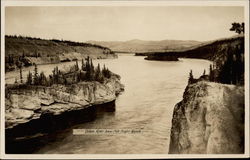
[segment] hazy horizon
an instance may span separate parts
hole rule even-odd
[[[172,40],[183,40],[206,41],[233,36],[235,33],[229,30],[232,22],[244,22],[244,8],[232,6],[228,7],[220,6],[208,6],[204,7],[196,6],[197,7],[189,6],[114,6],[77,6],[73,7],[68,6],[52,7],[5,7],[5,35],[18,35],[36,37],[47,39],[61,39],[81,42],[92,41],[127,41],[136,39],[149,41]]]

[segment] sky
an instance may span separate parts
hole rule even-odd
[[[125,41],[133,39],[150,40],[163,40],[167,39],[182,40],[190,40],[205,41],[228,37],[236,34],[229,30],[232,22],[244,22],[244,8],[235,6],[226,7],[222,6],[136,6],[58,6],[39,6],[23,7],[19,6],[15,7],[5,7],[5,35],[20,35],[44,38],[49,39],[53,38],[83,42],[90,40],[105,41]]]

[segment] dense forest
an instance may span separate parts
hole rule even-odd
[[[210,65],[209,73],[207,76],[205,73],[198,79],[194,79],[192,74],[192,70],[190,71],[189,82],[189,83],[193,83],[199,80],[200,79],[205,79],[214,82],[222,83],[227,84],[244,85],[244,75],[245,71],[244,66],[245,61],[244,60],[244,36],[239,37],[241,38],[234,39],[234,42],[230,39],[229,43],[225,43],[225,41],[220,42],[220,41],[213,43],[214,46],[209,45],[211,51],[212,49],[213,53],[210,59],[213,60],[213,65]],[[230,28],[230,31],[234,31],[239,34],[244,32],[244,23],[241,24],[237,23],[232,23],[232,28]]]

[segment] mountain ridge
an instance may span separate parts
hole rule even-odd
[[[203,43],[203,42],[192,40],[172,40],[168,39],[162,40],[146,40],[134,39],[130,39],[132,40],[124,41],[93,41],[95,40],[86,41],[86,43],[90,43],[92,44],[99,45],[110,48],[112,50],[118,52],[123,52],[121,51],[128,52],[147,52],[164,51],[173,50],[184,49],[201,44]]]

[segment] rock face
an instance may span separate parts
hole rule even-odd
[[[169,153],[172,154],[235,154],[244,153],[244,88],[239,86],[222,84],[210,82],[200,81],[200,82],[188,85],[184,93],[182,101],[175,106],[173,116],[172,122],[171,137]]]
[[[10,129],[14,127],[31,121],[32,120],[41,118],[43,115],[48,114],[56,116],[66,112],[81,110],[89,107],[89,106],[107,103],[115,100],[117,95],[122,91],[123,91],[124,87],[120,82],[120,76],[114,75],[109,79],[108,79],[102,84],[96,81],[92,82],[81,82],[76,84],[70,85],[54,85],[50,87],[33,88],[17,89],[19,90],[12,89],[6,92],[5,105],[6,109],[5,116],[5,128]]]

